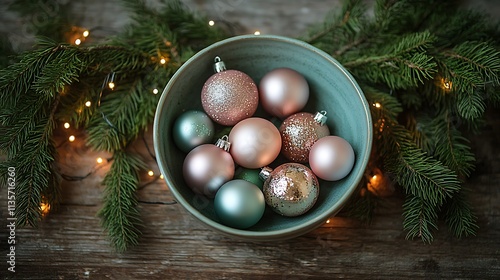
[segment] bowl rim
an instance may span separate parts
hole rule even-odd
[[[180,67],[169,80],[163,91],[157,106],[154,119],[153,130],[153,137],[155,153],[158,159],[165,157],[159,153],[162,149],[158,140],[160,135],[159,128],[160,122],[159,117],[162,113],[161,111],[165,104],[168,95],[171,89],[185,68],[213,49],[236,41],[271,40],[292,44],[309,50],[319,55],[339,69],[354,87],[365,112],[365,116],[368,127],[367,139],[365,146],[362,150],[366,151],[363,157],[356,160],[361,161],[361,167],[355,175],[357,179],[353,183],[354,187],[349,188],[347,192],[343,193],[338,201],[327,209],[332,211],[326,211],[313,217],[302,224],[282,229],[267,231],[257,231],[246,229],[238,229],[230,227],[215,221],[205,216],[188,202],[177,189],[168,174],[162,171],[168,171],[166,164],[164,165],[161,160],[157,160],[160,171],[163,175],[168,188],[172,193],[179,204],[183,206],[187,211],[205,224],[218,231],[224,234],[250,240],[272,240],[293,238],[306,233],[315,229],[322,225],[327,219],[337,214],[353,194],[362,178],[370,157],[373,138],[373,129],[371,115],[368,103],[363,92],[353,77],[340,63],[327,53],[301,40],[278,35],[238,35],[219,41],[208,46],[196,53],[184,63]]]

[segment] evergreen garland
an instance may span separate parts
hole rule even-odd
[[[467,132],[479,130],[487,105],[499,103],[500,61],[498,29],[483,15],[457,9],[453,1],[376,0],[373,17],[366,14],[368,9],[360,0],[345,1],[342,9],[330,13],[323,23],[311,28],[310,33],[301,38],[332,55],[352,73],[362,88],[369,103],[374,125],[374,147],[367,174],[375,167],[401,187],[406,197],[403,207],[404,224],[408,239],[418,237],[425,242],[432,241],[438,218],[442,215],[450,231],[457,237],[472,235],[477,229],[476,218],[468,203],[462,183],[474,170],[474,158],[465,136]],[[15,166],[18,178],[16,212],[18,225],[36,226],[41,217],[40,203],[44,201],[56,207],[59,197],[60,175],[57,166],[57,152],[53,140],[53,131],[65,120],[87,132],[87,144],[96,150],[109,152],[113,155],[111,168],[103,180],[105,187],[102,209],[98,213],[114,247],[120,252],[137,243],[140,236],[140,220],[135,193],[139,184],[139,171],[145,167],[142,159],[131,153],[127,147],[142,135],[152,121],[159,96],[151,93],[153,89],[163,87],[179,66],[200,49],[229,35],[225,29],[207,25],[207,19],[188,10],[178,1],[168,1],[159,9],[152,10],[143,1],[123,0],[134,21],[120,34],[105,42],[87,46],[66,45],[58,36],[39,38],[37,48],[18,55],[14,63],[2,59],[6,67],[0,71],[0,151],[7,156],[0,165],[2,175],[6,176],[7,166]],[[360,185],[361,191],[346,208],[347,212],[368,222],[378,202],[377,193],[367,187],[368,179],[364,178]],[[45,35],[56,26],[68,26],[67,19],[53,18],[54,26],[35,30],[36,35]],[[23,15],[30,13],[22,7],[25,0],[18,0],[13,7]],[[115,89],[108,86],[110,81],[117,83]],[[90,109],[85,103],[90,100]]]

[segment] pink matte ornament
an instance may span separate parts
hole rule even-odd
[[[214,197],[219,188],[225,183],[233,178],[235,169],[234,162],[229,152],[230,144],[227,140],[227,136],[222,137],[224,138],[218,140],[216,145],[210,144],[204,144],[197,147],[190,151],[186,157],[183,164],[183,172],[184,178],[188,186],[196,193],[208,196],[209,197]]]
[[[251,117],[256,111],[259,101],[258,89],[251,77],[241,71],[235,70],[226,70],[225,64],[221,61],[219,57],[215,57],[215,61],[214,70],[217,72],[209,78],[205,83],[202,89],[201,98],[203,108],[209,117],[214,121],[222,125],[231,126],[246,118]]]
[[[304,108],[309,98],[309,87],[307,81],[301,74],[294,70],[289,68],[277,68],[266,74],[261,80],[259,84],[259,95],[263,108],[269,113],[282,119],[287,117],[294,113],[298,112]]]
[[[353,167],[355,160],[355,155],[352,147],[349,142],[342,138],[337,136],[327,136],[318,140],[312,147],[309,156],[309,163],[312,170],[319,178],[329,181],[334,181],[341,180],[349,174]]]
[[[235,162],[243,167],[253,169],[262,167],[267,165],[274,161],[280,153],[281,145],[281,137],[277,128],[269,121],[265,119],[256,117],[252,117],[244,120],[235,125],[230,132],[229,137],[231,144],[230,152]]]

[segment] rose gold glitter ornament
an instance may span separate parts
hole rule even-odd
[[[303,112],[294,114],[285,119],[280,128],[280,132],[282,140],[282,154],[288,159],[294,162],[305,163],[309,162],[309,153],[311,148],[316,141],[321,138],[330,135],[329,127],[325,125],[326,119],[326,111],[322,111],[314,114]]]
[[[268,167],[264,167],[259,176],[264,180],[263,191],[266,203],[277,213],[284,216],[292,217],[302,215],[311,209],[316,202],[319,195],[319,183],[316,177],[310,169],[303,165],[298,163],[285,163],[273,170]]]
[[[229,140],[231,143],[231,147],[230,152],[235,162],[245,168],[260,168],[269,164],[276,159],[280,152],[282,142],[278,129],[269,121],[265,119],[256,117],[252,117],[244,120],[235,125],[229,133]]]
[[[214,197],[219,188],[225,183],[233,178],[235,169],[234,161],[229,153],[230,144],[227,140],[227,136],[223,136],[215,145],[211,144],[203,144],[190,151],[186,157],[183,164],[183,172],[184,178],[188,186],[196,193],[208,196],[209,197]]]
[[[289,68],[277,68],[266,74],[261,80],[259,84],[259,91],[261,103],[264,109],[269,113],[282,119],[287,117],[294,113],[298,112],[304,108],[309,98],[309,87],[307,81],[301,74],[294,70]]]
[[[217,56],[215,59],[214,69],[216,73],[209,78],[205,83],[202,89],[201,98],[203,108],[209,117],[217,123],[227,126],[231,126],[246,118],[251,117],[256,111],[259,101],[258,89],[251,77],[241,71],[235,70],[227,70],[223,61]]]

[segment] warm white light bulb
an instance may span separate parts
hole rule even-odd
[[[158,89],[154,88],[156,89],[153,89],[153,94],[158,94],[159,90],[158,92]]]
[[[254,35],[259,35],[262,33],[258,30],[254,32]]]
[[[66,123],[63,124],[65,125],[63,125],[65,129],[67,129],[71,126],[70,125],[67,121]]]
[[[100,157],[99,156],[96,160],[96,162],[100,164],[101,163],[103,162],[103,159]]]
[[[115,83],[114,82],[110,82],[109,81],[108,86],[110,89],[114,89],[115,85]]]
[[[70,135],[68,139],[70,142],[74,142],[76,138],[75,137],[74,135]]]
[[[215,22],[212,20],[211,20],[208,22],[209,26],[214,26]]]
[[[166,63],[166,59],[165,58],[161,58],[160,62],[161,64],[165,64]]]
[[[161,173],[159,178],[161,179],[164,179],[163,173],[162,175]]]
[[[83,36],[86,37],[88,37],[89,36],[89,32],[90,31],[86,30],[83,32]]]
[[[90,107],[91,105],[91,101],[86,101],[85,104],[86,107]]]
[[[374,107],[379,108],[381,107],[381,104],[377,102],[373,104]]]
[[[76,39],[75,41],[75,45],[80,45],[81,44],[81,40],[80,39]]]
[[[150,177],[154,176],[154,173],[151,169],[150,171],[149,169],[148,174]]]

